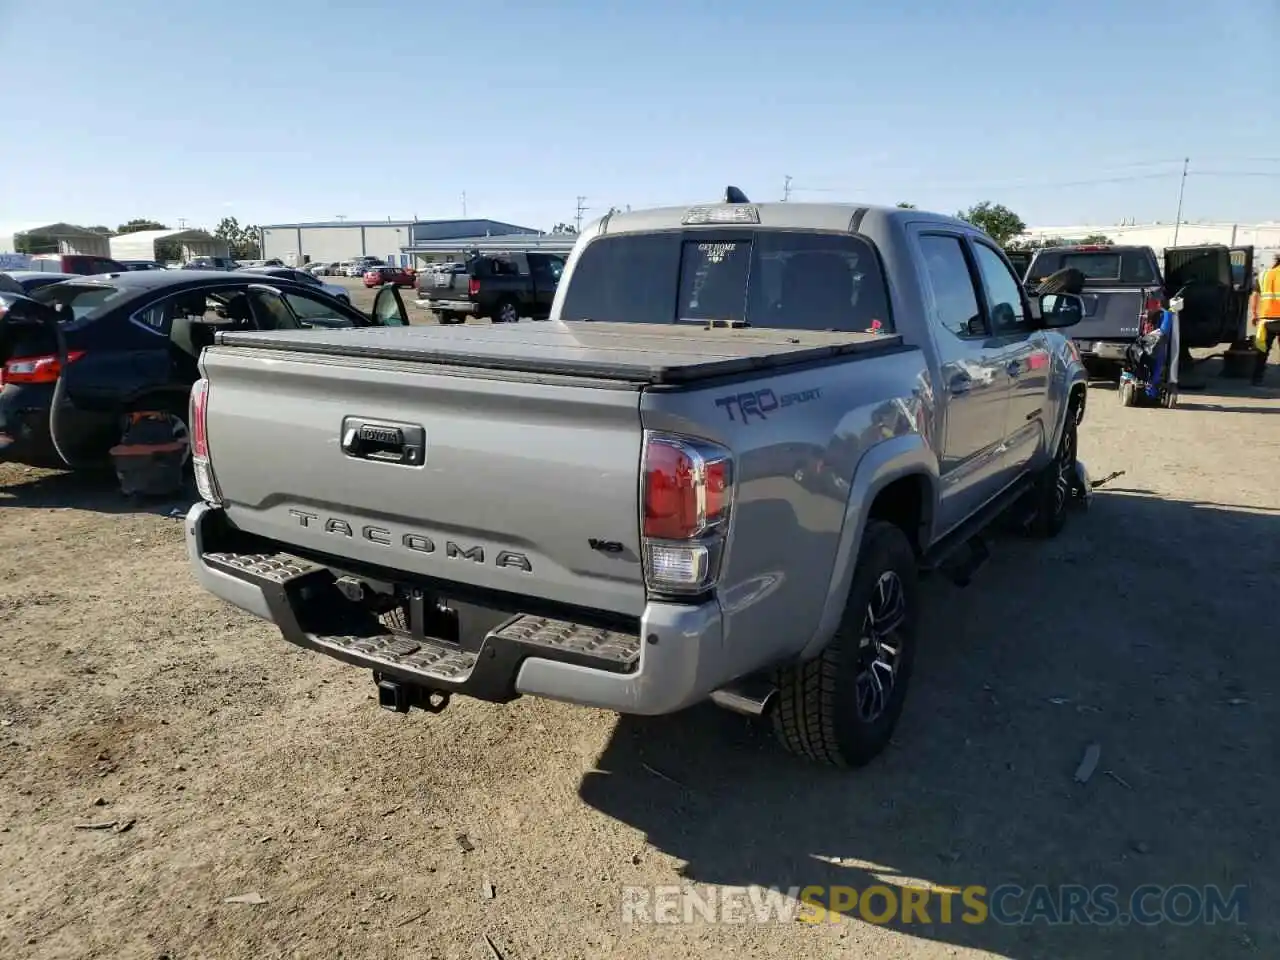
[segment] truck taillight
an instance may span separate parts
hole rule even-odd
[[[704,441],[647,432],[642,469],[641,521],[646,587],[655,594],[699,594],[713,587],[718,579],[734,495],[733,461],[730,452],[721,447]]]
[[[190,396],[190,409],[189,413],[193,468],[198,492],[203,500],[213,505],[220,505],[220,495],[211,463],[207,429],[207,408],[209,393],[209,381],[203,378],[194,382]]]
[[[4,363],[0,382],[11,384],[51,384],[57,382],[61,374],[61,365],[57,354],[12,358]],[[70,351],[67,357],[69,363],[77,360],[84,355],[84,351]]]
[[[478,278],[473,277],[468,280],[468,295],[472,297],[478,296],[480,292],[480,283]]]

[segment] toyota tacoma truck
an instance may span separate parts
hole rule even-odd
[[[548,323],[512,330],[481,326],[217,334],[192,391],[193,460],[201,498],[185,519],[191,565],[206,590],[276,625],[288,642],[372,671],[382,707],[441,711],[454,693],[501,703],[528,694],[632,714],[667,714],[708,699],[748,715],[770,715],[781,742],[799,755],[841,766],[861,766],[885,748],[903,707],[916,651],[920,572],[937,570],[965,583],[986,552],[981,532],[1000,516],[1046,538],[1063,529],[1072,495],[1087,488],[1076,460],[1077,425],[1086,411],[1086,377],[1073,345],[1056,330],[1080,320],[1084,303],[1068,293],[1030,300],[1004,254],[984,232],[951,217],[889,207],[750,203],[731,187],[724,203],[606,215],[583,232],[569,256]],[[379,292],[375,315],[404,311],[398,291]]]

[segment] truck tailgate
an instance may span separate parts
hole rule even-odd
[[[210,382],[207,421],[210,456],[229,520],[242,530],[300,548],[420,576],[629,615],[641,614],[645,599],[640,560],[638,505],[642,437],[638,389],[602,384],[487,379],[427,365],[214,346],[203,353],[202,367]],[[423,463],[410,465],[352,455],[344,446],[344,428],[370,421],[375,449],[379,421],[425,434]]]
[[[1067,332],[1071,338],[1077,341],[1104,340],[1132,340],[1139,336],[1141,319],[1146,299],[1159,293],[1155,288],[1086,286],[1082,294],[1085,306],[1085,318]]]

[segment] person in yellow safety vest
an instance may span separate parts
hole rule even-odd
[[[1260,275],[1255,284],[1251,314],[1257,326],[1255,345],[1258,351],[1252,381],[1254,385],[1262,385],[1268,356],[1274,342],[1280,335],[1280,254],[1276,254],[1271,267]]]

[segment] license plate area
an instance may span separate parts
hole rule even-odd
[[[405,613],[406,629],[395,630],[420,642],[427,639],[452,645],[463,651],[475,653],[480,650],[488,633],[515,618],[511,614],[480,606],[419,587],[397,587],[396,592]]]

